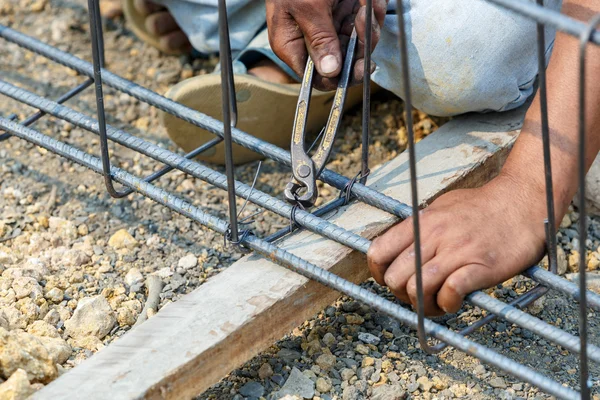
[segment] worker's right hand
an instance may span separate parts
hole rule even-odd
[[[348,41],[353,29],[356,24],[359,43],[356,55],[352,83],[362,82],[364,71],[363,67],[366,9],[366,0],[266,0],[268,30],[270,43],[274,53],[295,71],[302,78],[309,53],[315,64],[316,72],[313,82],[316,88],[322,90],[332,90],[336,88],[338,77],[341,71],[344,58],[342,51]],[[379,39],[381,27],[384,22],[388,0],[373,0],[372,52]]]

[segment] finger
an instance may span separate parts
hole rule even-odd
[[[480,264],[469,264],[458,269],[447,278],[438,293],[437,298],[438,306],[447,313],[455,313],[460,309],[466,295],[474,291],[490,287],[499,282],[497,274],[492,269]]]
[[[380,25],[378,26],[383,26],[387,10],[387,6],[390,0],[373,0],[372,4],[374,12],[375,20]],[[366,0],[360,0],[361,6],[366,6]]]
[[[350,82],[350,86],[354,86],[363,83],[364,79],[364,59],[361,58],[360,60],[356,61],[355,66],[354,64],[352,76]],[[376,63],[371,60],[371,66],[370,70],[371,74],[375,71],[376,67]]]
[[[342,59],[341,47],[336,28],[333,21],[332,11],[330,7],[326,6],[298,12],[293,15],[301,31],[303,32],[306,46],[311,57],[315,64],[315,68],[321,76],[328,78],[337,77],[341,71]]]
[[[373,241],[367,253],[368,266],[374,279],[381,285],[385,285],[384,276],[385,272],[390,264],[408,247],[413,243],[412,219],[410,218],[396,225],[390,229],[384,234]]]
[[[361,52],[358,54],[364,54],[364,47],[366,32],[367,32],[366,25],[366,14],[367,10],[366,7],[361,7],[356,17],[356,25],[357,35],[358,39],[361,44]],[[371,30],[371,52],[374,50],[380,38],[381,32],[381,28],[375,17],[375,12],[372,10],[373,16]]]
[[[409,303],[411,302],[407,290],[407,285],[409,280],[415,273],[416,268],[415,263],[415,247],[412,243],[408,248],[401,253],[391,264],[385,273],[384,278],[385,283],[390,289],[394,295],[403,301]],[[422,263],[425,264],[435,256],[437,244],[434,240],[429,243],[421,243],[421,255]]]
[[[144,16],[150,15],[151,14],[165,9],[164,7],[158,4],[151,2],[147,0],[134,0],[134,7],[138,12]]]
[[[298,27],[292,16],[288,13],[280,10],[273,1],[267,1],[266,5],[267,15],[267,21],[270,45],[274,53],[296,73],[301,79],[304,75],[304,71],[308,55],[302,31]]]
[[[155,35],[160,36],[167,34],[180,29],[177,23],[169,11],[162,11],[161,12],[157,12],[150,15],[145,19],[145,26],[147,31]]]
[[[191,46],[187,37],[183,31],[179,30],[164,35],[159,38],[159,44],[160,48],[167,52],[176,51],[182,49],[186,49]]]
[[[437,294],[448,276],[457,268],[456,263],[443,256],[437,255],[423,265],[422,270],[423,296],[423,301],[425,314],[429,316],[438,316],[446,313],[437,305]],[[407,283],[407,294],[413,306],[417,307],[418,296],[417,295],[417,275],[416,271],[409,279]]]

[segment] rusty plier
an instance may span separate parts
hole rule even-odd
[[[284,192],[286,199],[291,203],[300,205],[305,208],[313,206],[318,197],[318,190],[316,184],[316,180],[322,171],[331,153],[333,143],[339,129],[348,86],[352,70],[357,40],[356,28],[354,29],[348,43],[346,56],[328,120],[320,144],[311,159],[305,149],[305,134],[311,96],[314,71],[314,63],[309,56],[306,66],[297,105],[291,143],[292,179],[287,185]]]

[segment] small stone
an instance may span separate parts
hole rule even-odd
[[[321,393],[327,393],[332,389],[332,385],[330,380],[322,377],[318,377],[316,381],[316,389]]]
[[[254,397],[256,398],[261,397],[264,395],[265,389],[259,382],[254,381],[250,381],[241,387],[239,391],[240,394],[246,397]]]
[[[413,393],[419,389],[419,385],[420,386],[418,382],[412,382],[407,385],[407,390],[409,393]]]
[[[58,311],[54,309],[51,309],[46,315],[43,320],[53,326],[56,326],[60,321],[60,315]]]
[[[428,376],[422,376],[417,379],[417,383],[419,384],[419,388],[424,392],[429,392],[433,386],[433,383],[426,377]]]
[[[364,355],[368,355],[370,352],[370,348],[365,345],[361,343],[357,345],[355,349],[357,353]]]
[[[136,239],[125,229],[121,229],[111,236],[107,244],[112,247],[116,250],[127,248],[128,249],[132,249],[137,247],[138,243]]]
[[[325,346],[330,347],[337,343],[335,336],[334,335],[330,333],[326,333],[323,337],[322,341]]]
[[[173,275],[173,271],[168,267],[164,267],[155,272],[156,276],[157,276],[162,279],[165,279]]]
[[[64,292],[60,289],[58,287],[54,287],[46,292],[45,297],[47,300],[53,303],[57,304],[63,301],[64,297]]]
[[[96,351],[102,349],[104,346],[101,340],[94,336],[87,336],[81,337],[71,339],[70,342],[73,347],[81,348],[92,351]]]
[[[569,228],[572,224],[569,214],[565,214],[560,224],[560,228],[564,229]]]
[[[76,309],[73,315],[69,320],[65,322],[66,333],[70,336],[76,338],[92,335],[101,339],[107,335],[113,327],[116,321],[114,314],[107,300],[103,296],[99,296],[84,298],[79,301]]]
[[[37,298],[42,296],[42,289],[36,279],[29,277],[22,276],[14,279],[12,285],[13,290],[15,291],[15,295],[17,299],[21,299],[26,297]]]
[[[138,314],[130,308],[125,307],[121,307],[116,310],[118,324],[122,327],[134,325],[137,319]]]
[[[565,252],[562,248],[562,247],[558,246],[557,249],[557,271],[559,275],[563,275],[567,272],[568,268],[568,263],[567,258]]]
[[[73,240],[77,239],[78,235],[77,229],[74,223],[65,219],[57,217],[49,217],[49,231],[55,233],[63,239],[69,240]]]
[[[290,349],[284,348],[277,353],[277,357],[281,358],[284,361],[288,364],[292,364],[295,361],[301,358],[301,354],[298,352]]]
[[[35,392],[35,389],[31,386],[27,376],[27,372],[22,369],[17,369],[10,377],[7,381],[0,384],[0,399],[5,400],[25,400]]]
[[[342,399],[345,400],[357,400],[362,397],[358,389],[354,386],[348,386],[343,390]]]
[[[332,369],[335,365],[337,360],[336,356],[335,356],[331,354],[322,354],[317,358],[316,363],[318,366],[324,370],[328,370]]]
[[[259,368],[258,373],[258,375],[261,380],[263,380],[273,376],[273,370],[270,364],[269,363],[265,363]]]
[[[288,395],[297,395],[305,399],[312,399],[314,395],[315,389],[315,383],[299,371],[298,369],[294,367],[291,372],[287,380],[281,389],[277,394],[277,396],[282,397]]]
[[[480,376],[486,373],[487,371],[485,367],[482,365],[480,364],[476,366],[473,371],[473,374],[477,376]]]
[[[571,272],[578,272],[579,270],[579,252],[574,250],[573,250],[569,256],[568,259],[568,271]]]
[[[503,378],[499,377],[495,377],[489,380],[490,387],[491,386],[495,388],[505,389],[507,386]]]
[[[600,266],[600,261],[596,256],[592,254],[589,259],[587,265],[587,269],[588,271],[592,271],[597,270]]]
[[[373,366],[375,363],[375,362],[374,358],[370,357],[364,357],[361,364],[362,368],[369,367],[369,366]]]
[[[349,368],[345,368],[341,370],[340,374],[343,381],[349,381],[354,375],[355,377],[355,371]]]
[[[56,338],[60,337],[60,336],[56,328],[52,325],[44,321],[40,320],[36,321],[28,327],[27,332],[34,335],[48,337],[52,338]]]
[[[181,258],[178,262],[178,266],[187,270],[195,267],[198,265],[198,261],[197,257],[193,254],[189,254],[186,256]]]
[[[447,389],[448,386],[447,383],[437,376],[434,376],[432,380],[434,388],[439,391],[441,391]]]
[[[131,268],[127,273],[124,279],[125,283],[130,287],[142,283],[144,279],[142,274],[140,270],[137,268]]]
[[[37,382],[47,383],[56,378],[57,374],[56,366],[45,347],[37,337],[28,333],[16,331],[9,332],[0,327],[0,377],[6,379],[19,369],[25,370],[30,381]]]
[[[363,332],[358,333],[358,339],[363,342],[367,344],[377,345],[380,343],[380,339],[376,336],[372,334]]]
[[[358,315],[352,314],[350,314],[345,316],[347,324],[352,325],[360,325],[364,323],[364,318]]]
[[[406,398],[406,394],[399,385],[381,385],[373,388],[372,394],[370,398],[372,400],[401,400]]]
[[[43,336],[38,338],[47,351],[49,356],[54,364],[63,364],[68,360],[72,353],[72,348],[66,341],[59,337],[55,338],[53,337]]]

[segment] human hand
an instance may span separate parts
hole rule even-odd
[[[433,316],[456,312],[460,309],[465,296],[473,291],[491,287],[512,277],[532,265],[541,258],[545,247],[545,230],[543,222],[546,217],[546,206],[543,200],[543,187],[541,193],[541,202],[537,190],[525,187],[512,177],[501,175],[483,187],[476,189],[455,190],[441,196],[428,207],[420,212],[420,228],[424,305],[425,314]],[[414,248],[413,221],[409,218],[391,229],[374,241],[368,252],[368,264],[374,279],[381,285],[387,285],[397,298],[416,307],[417,301]]]
[[[362,82],[364,73],[364,49],[366,9],[365,0],[266,0],[268,30],[271,47],[277,56],[293,69],[298,76],[302,77],[309,53],[315,64],[316,72],[313,82],[314,87],[320,90],[334,90],[337,85],[337,78],[341,71],[343,63],[342,49],[347,43],[355,25],[357,30],[358,43],[352,79],[353,84]],[[381,27],[384,22],[388,0],[373,0],[372,51],[378,43]],[[371,69],[375,66],[372,62]]]

